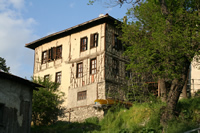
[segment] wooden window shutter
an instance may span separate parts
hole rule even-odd
[[[48,61],[51,61],[52,60],[51,55],[51,49],[49,49],[48,52]]]
[[[46,55],[47,53],[46,58],[47,63],[49,60],[49,50],[47,50],[47,51]]]
[[[52,61],[53,59],[53,48],[51,48],[50,51],[51,52],[50,57]]]
[[[52,50],[52,59],[56,59],[56,47],[53,47]]]
[[[94,46],[94,34],[91,34],[90,37],[90,48],[93,48]]]

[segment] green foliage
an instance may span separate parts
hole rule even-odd
[[[127,68],[128,69],[132,70],[132,73],[136,73],[145,76],[142,76],[143,80],[140,82],[153,81],[160,79],[162,79],[166,82],[167,80],[171,86],[174,82],[174,86],[168,87],[170,88],[166,107],[161,118],[161,122],[164,126],[169,119],[173,118],[175,113],[175,109],[179,96],[184,85],[186,81],[187,73],[189,69],[191,61],[194,59],[199,58],[200,33],[200,29],[199,27],[200,23],[199,19],[200,15],[200,1],[186,0],[162,0],[163,4],[160,0],[142,0],[140,4],[136,5],[128,11],[127,15],[129,19],[129,23],[122,26],[123,33],[121,39],[126,45],[126,50],[124,54],[129,57],[130,61]],[[148,75],[152,75],[150,79],[143,77],[148,77]]]
[[[53,82],[48,79],[43,80],[42,78],[38,77],[37,77],[33,79],[32,78],[33,82],[43,85],[46,88],[39,88],[39,91],[35,91],[33,92],[32,109],[32,120],[35,126],[36,125],[46,125],[54,123],[57,121],[58,117],[63,117],[65,108],[60,105],[64,102],[64,93],[62,92],[58,89],[59,85],[58,83]]]
[[[175,119],[173,120],[171,120],[168,124],[167,130],[166,128],[165,131],[167,133],[181,133],[194,129],[198,127],[198,125],[190,121],[187,121],[183,120],[185,121]]]
[[[131,62],[128,66],[129,69],[133,69],[134,71],[139,73],[150,72],[156,76],[160,76],[165,78],[172,79],[179,77],[183,72],[185,62],[190,62],[193,58],[196,53],[197,55],[200,40],[199,31],[198,25],[200,24],[199,19],[197,12],[196,7],[190,6],[193,11],[192,13],[185,9],[188,8],[184,4],[188,2],[184,0],[177,1],[171,0],[167,1],[167,5],[169,12],[167,16],[161,12],[161,7],[159,2],[155,0],[146,0],[128,11],[127,15],[134,20],[137,20],[123,26],[122,31],[123,29],[122,41],[129,46],[125,54],[129,56],[131,60]]]
[[[71,123],[62,121],[59,121],[51,125],[45,126],[35,126],[31,128],[31,133],[89,133],[93,132],[98,131],[100,130],[100,126],[97,124],[90,123],[86,122],[81,123],[75,122]]]
[[[93,5],[95,1],[93,0],[89,0],[88,5]]]
[[[196,124],[200,123],[200,104],[199,106],[200,101],[200,97],[196,97],[188,99],[183,99],[179,101],[177,108],[177,111],[178,109],[180,116],[179,114],[179,119],[182,120],[190,121],[192,122],[196,122]]]
[[[75,133],[73,132],[80,133],[162,133],[163,128],[160,124],[160,116],[162,112],[159,110],[166,104],[159,101],[152,101],[152,103],[144,103],[140,104],[135,102],[132,107],[128,110],[118,105],[113,107],[106,113],[105,117],[101,120],[95,117],[89,118],[84,121],[85,122],[80,123],[76,122],[72,123],[64,122],[59,121],[54,124],[46,126],[37,126],[32,128],[31,132],[34,133]],[[178,104],[178,109],[177,117],[172,120],[168,122],[168,126],[163,129],[167,133],[182,133],[189,130],[193,129],[199,126],[200,120],[200,110],[199,106],[200,98],[193,98],[191,99],[182,99]],[[187,113],[187,111],[191,112],[193,113]]]
[[[150,105],[145,103],[141,104],[137,103],[134,103],[132,107],[128,110],[124,108],[121,108],[119,107],[114,110],[112,109],[108,111],[108,112],[102,121],[100,121],[101,128],[101,132],[109,132],[113,133],[118,132],[125,132],[129,133],[136,132],[140,132],[153,130],[158,131],[160,130],[159,125],[159,111],[160,107],[164,104],[160,103],[155,104]]]
[[[86,123],[98,124],[99,123],[99,119],[96,117],[90,117],[92,118],[88,118],[85,120],[85,124]]]
[[[0,57],[0,72],[2,70],[4,72],[9,73],[10,67],[7,67],[6,64],[6,60],[4,58]]]

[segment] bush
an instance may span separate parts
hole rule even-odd
[[[64,102],[64,93],[58,90],[59,84],[54,82],[50,81],[50,78],[43,80],[42,78],[38,77],[33,79],[33,82],[43,85],[46,88],[39,88],[39,91],[35,91],[33,92],[32,109],[32,121],[34,125],[46,125],[54,123],[57,121],[58,117],[62,117],[64,114],[64,112],[65,108],[60,105]]]
[[[75,133],[73,132],[82,133],[163,133],[163,128],[160,124],[161,108],[166,105],[158,100],[153,100],[149,103],[133,103],[133,106],[129,109],[124,108],[118,105],[116,105],[110,108],[104,118],[101,120],[95,117],[92,117],[85,120],[85,122],[81,123],[73,122],[75,123],[60,122],[56,123],[47,127],[40,128],[35,132],[32,133],[46,133],[44,132],[53,133]],[[179,101],[178,105],[178,109],[177,116],[173,120],[169,121],[167,127],[164,128],[165,133],[181,133],[198,127],[200,119],[200,110],[199,106],[200,98],[196,97],[191,99],[183,99]]]
[[[100,124],[99,123],[99,119],[96,117],[92,117],[85,119],[85,123]]]

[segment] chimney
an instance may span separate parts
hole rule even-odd
[[[99,14],[99,18],[100,17],[104,16],[104,14]]]

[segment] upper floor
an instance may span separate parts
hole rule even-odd
[[[27,44],[26,43],[26,47],[30,48],[35,50],[34,65],[34,74],[40,73],[47,70],[52,68],[56,69],[65,65],[66,64],[74,63],[83,61],[85,59],[91,58],[95,58],[100,55],[107,53],[107,55],[112,55],[115,60],[118,58],[123,58],[122,55],[123,47],[121,42],[118,38],[121,34],[120,30],[115,27],[117,26],[116,22],[121,23],[121,22],[117,20],[107,14],[78,25],[50,35],[44,37]]]

